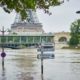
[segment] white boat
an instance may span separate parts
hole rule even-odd
[[[41,59],[42,58],[46,59],[50,59],[54,58],[54,45],[51,43],[45,43],[47,44],[42,44],[40,48],[38,49],[38,53],[37,58]]]

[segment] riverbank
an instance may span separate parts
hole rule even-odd
[[[37,53],[37,48],[29,48],[17,49],[5,48],[4,49],[5,52],[10,51],[23,52],[23,51],[29,53]],[[0,48],[0,53],[2,50],[2,48]]]
[[[72,47],[68,46],[70,47],[64,47],[61,49],[69,49],[80,50],[80,47]]]

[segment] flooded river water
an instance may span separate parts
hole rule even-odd
[[[5,61],[4,69],[2,69],[2,59],[0,56],[0,80],[41,80],[41,61],[38,59],[37,59],[36,55],[37,57],[37,51],[35,49],[31,49],[15,50],[11,50],[7,49],[9,50],[6,49],[5,51],[7,55],[6,54]],[[44,65],[44,80],[80,80],[80,50],[55,50],[54,55],[55,53],[55,58],[53,59],[47,59],[43,61]],[[1,54],[1,49],[0,52]]]

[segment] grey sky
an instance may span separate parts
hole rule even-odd
[[[37,10],[37,14],[40,22],[42,23],[43,27],[46,32],[58,32],[65,31],[69,31],[71,23],[77,19],[80,18],[80,14],[78,14],[74,13],[78,10],[80,10],[80,0],[71,0],[68,2],[67,3],[66,0],[65,0],[65,2],[66,3],[64,3],[61,5],[56,7],[52,7],[50,8],[50,12],[52,12],[52,15],[50,16],[46,14],[43,14],[45,13],[41,10]],[[0,7],[0,29],[1,29],[3,25],[5,28],[10,28],[11,24],[14,22],[15,14],[13,11],[11,14],[9,14],[5,13]]]

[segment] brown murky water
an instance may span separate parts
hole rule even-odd
[[[40,60],[36,58],[36,54],[37,54],[36,50],[29,50],[31,49],[27,50],[25,49],[23,50],[5,50],[5,51],[7,55],[5,58],[5,61],[4,70],[2,69],[1,56],[0,59],[0,80],[41,80],[41,75],[40,70],[41,72],[40,64],[41,66]],[[44,80],[80,80],[80,50],[57,50],[53,53],[55,53],[55,59],[48,59],[44,60]],[[0,51],[1,53],[1,49]]]

